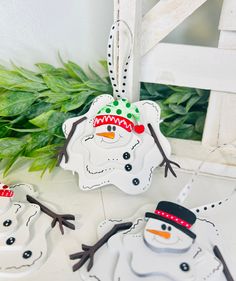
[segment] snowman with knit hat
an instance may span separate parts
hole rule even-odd
[[[81,248],[85,251],[70,256],[81,259],[72,267],[77,270],[80,269],[80,274],[83,280],[89,281],[93,279],[107,281],[121,281],[125,280],[134,281],[143,280],[154,281],[159,280],[164,281],[183,281],[187,280],[196,281],[215,281],[232,280],[226,278],[223,273],[224,266],[222,261],[216,257],[212,249],[206,248],[204,244],[195,232],[196,223],[196,215],[190,210],[173,202],[165,201],[158,202],[155,212],[147,212],[145,215],[145,223],[139,218],[134,221],[132,226],[128,230],[115,233],[111,231],[107,233],[93,246],[85,245]],[[84,263],[86,254],[88,257],[89,263]],[[93,259],[92,267],[87,266]],[[119,223],[116,227],[118,230]]]
[[[169,170],[176,176],[171,164],[177,164],[169,160],[171,150],[168,140],[164,137],[159,128],[160,120],[160,108],[155,102],[149,101],[142,101],[131,103],[126,98],[116,99],[109,95],[101,95],[94,100],[88,112],[81,116],[68,119],[63,125],[63,129],[66,139],[65,144],[59,156],[60,166],[67,170],[79,173],[79,183],[82,190],[91,190],[105,185],[112,184],[128,194],[136,194],[141,193],[147,190],[151,183],[152,175],[155,168],[160,165],[166,165],[165,176]]]

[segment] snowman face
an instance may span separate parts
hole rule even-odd
[[[152,248],[158,250],[166,251],[171,252],[180,251],[184,251],[191,247],[192,243],[193,243],[193,239],[191,238],[183,232],[172,225],[160,220],[150,218],[148,221],[144,230],[144,239],[147,244]]]
[[[132,133],[127,131],[121,127],[116,125],[103,125],[96,127],[94,137],[95,141],[98,145],[106,148],[110,148],[122,146],[128,144],[132,136]]]

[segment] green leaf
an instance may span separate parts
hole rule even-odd
[[[25,79],[15,71],[12,71],[4,69],[0,69],[0,87],[6,88],[11,87],[14,85],[20,84],[26,82],[27,80]]]
[[[184,124],[186,120],[186,116],[182,117],[179,117],[174,120],[175,121],[169,122],[162,122],[161,124],[161,128],[165,134],[166,136],[170,136],[179,128]]]
[[[89,80],[88,76],[85,73],[80,66],[73,62],[69,61],[66,63],[64,63],[63,62],[64,66],[70,75],[72,77],[79,80],[80,81],[81,81],[85,82]]]
[[[32,124],[40,128],[47,129],[48,127],[48,121],[50,117],[55,111],[56,110],[50,110],[46,112],[45,112],[34,118],[28,121]]]
[[[44,132],[36,133],[32,133],[29,135],[28,136],[27,140],[27,144],[25,148],[25,153],[24,155],[28,157],[31,153],[32,152],[37,149],[41,148],[47,145],[53,140],[53,136],[48,132]]]
[[[185,108],[186,108],[187,113],[191,108],[193,106],[199,101],[201,97],[200,97],[196,95],[196,96],[191,97],[188,101]]]
[[[170,104],[169,107],[173,112],[179,115],[186,115],[187,113],[187,112],[186,108],[180,105]]]
[[[9,130],[8,126],[4,125],[1,125],[0,128],[0,138],[3,138],[9,135],[8,132],[9,134]]]
[[[50,104],[43,101],[38,101],[40,102],[35,103],[28,108],[24,114],[27,119],[32,119],[36,117],[43,113],[53,109],[53,106]]]
[[[52,133],[52,134],[56,134],[64,136],[62,132],[62,124],[69,118],[73,117],[74,115],[70,113],[67,113],[55,111],[49,116],[47,125],[48,127],[48,131]]]
[[[55,162],[55,158],[50,158],[52,157],[46,156],[44,154],[44,157],[39,157],[34,160],[31,164],[29,168],[29,170],[30,172],[35,171],[43,171],[41,175],[43,175],[47,169],[48,167],[52,165],[52,162]]]
[[[171,133],[170,137],[176,138],[187,139],[191,139],[191,138],[193,135],[195,131],[194,130],[194,126],[190,124],[185,124],[181,125],[178,129]]]
[[[160,106],[161,110],[161,119],[165,120],[172,117],[176,115],[169,107],[170,106],[168,106],[164,104],[160,101],[157,101],[157,104]]]
[[[26,144],[25,140],[18,138],[13,138],[7,137],[9,138],[4,138],[0,139],[0,158],[8,158],[13,157],[18,153],[21,151],[22,151]]]
[[[16,66],[14,63],[12,63],[16,72],[17,73],[28,80],[39,83],[43,83],[43,79],[37,76],[38,75],[34,72],[26,69],[25,68]]]
[[[7,127],[7,129],[12,130],[18,132],[24,133],[28,132],[26,133],[40,132],[44,130],[44,129],[39,128],[23,129],[17,128]]]
[[[92,81],[90,80],[85,83],[88,87],[97,91],[105,93],[112,93],[113,89],[112,91],[112,87],[111,85],[104,82],[104,83]]]
[[[35,64],[40,70],[42,73],[50,73],[55,71],[56,69],[55,67],[49,64],[45,63],[39,63]]]
[[[164,102],[164,104],[175,104],[179,105],[179,104],[183,103],[189,99],[189,98],[194,94],[190,91],[186,92],[176,92],[169,96]]]
[[[74,90],[71,86],[67,79],[63,78],[64,77],[55,76],[51,74],[47,73],[46,73],[42,75],[45,82],[49,89],[50,89],[54,92],[59,92],[57,93],[66,92],[74,91]]]
[[[100,60],[99,62],[100,64],[104,69],[108,74],[108,70],[107,61],[106,60]]]
[[[46,91],[42,93],[38,96],[43,97],[49,97],[46,100],[47,103],[57,103],[67,100],[71,98],[71,95],[66,93],[62,93],[56,92],[57,93],[50,91]]]
[[[202,134],[204,129],[205,120],[206,116],[204,115],[201,116],[200,115],[195,124],[195,128],[196,132]]]
[[[38,97],[34,94],[29,92],[6,92],[2,94],[1,93],[0,112],[0,116],[13,116],[21,114],[31,106],[36,99]]]
[[[144,86],[147,92],[150,96],[154,96],[156,98],[162,98],[166,95],[164,93],[166,92],[167,93],[168,88],[166,87],[161,89],[162,91],[163,92],[159,92],[160,88],[161,87],[157,84],[151,83],[143,83]]]
[[[71,111],[76,109],[82,106],[83,105],[85,105],[85,103],[88,97],[93,94],[93,91],[89,91],[85,92],[82,92],[78,94],[73,97],[68,101],[64,102],[61,108],[62,111],[65,112]]]
[[[45,146],[41,148],[36,149],[29,153],[27,156],[31,158],[35,158],[47,156],[55,156],[57,153],[59,145],[57,144],[51,144],[46,146]]]
[[[19,152],[14,155],[14,156],[7,160],[3,173],[3,177],[6,177],[9,173],[10,170],[15,163],[21,155],[22,153],[22,151],[19,151]]]
[[[91,73],[93,77],[92,77],[95,81],[103,83],[105,82],[104,79],[102,79],[89,65],[88,68]]]

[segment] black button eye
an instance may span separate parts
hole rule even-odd
[[[31,257],[32,256],[32,252],[28,250],[29,251],[25,251],[22,256],[24,259],[27,259]]]
[[[162,230],[166,230],[166,225],[164,224],[161,225]]]
[[[116,126],[113,126],[113,131],[116,131]]]
[[[15,238],[13,237],[11,237],[7,239],[6,242],[7,245],[11,245],[15,242]]]
[[[111,126],[109,124],[107,127],[107,131],[111,132],[109,131],[111,131]]]
[[[12,222],[9,218],[7,221],[6,219],[3,223],[3,226],[7,227],[11,225],[12,223]]]
[[[171,226],[168,226],[168,231],[171,231],[172,230]]]

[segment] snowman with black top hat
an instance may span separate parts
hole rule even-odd
[[[132,281],[145,280],[152,281],[161,280],[182,281],[186,280],[197,281],[220,281],[225,279],[223,262],[215,256],[214,252],[202,247],[202,243],[194,232],[196,217],[194,213],[188,209],[172,202],[160,201],[154,213],[148,212],[145,215],[146,222],[142,231],[134,231],[138,226],[138,221],[134,222],[132,227],[125,231],[117,233],[111,231],[107,233],[92,247],[83,245],[84,252],[77,253],[71,256],[71,260],[77,257],[81,260],[74,266],[74,270],[81,269],[80,273],[83,280],[93,280],[91,276],[96,276],[97,280],[110,281]],[[82,267],[86,260],[90,260],[86,267]],[[124,228],[124,223],[120,225]],[[91,259],[93,262],[91,267]]]

